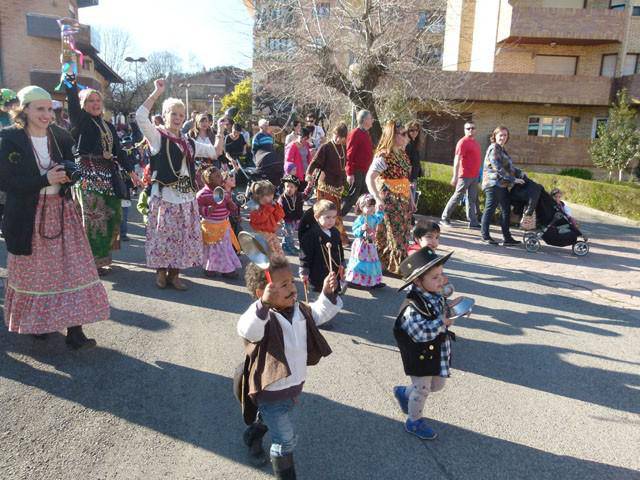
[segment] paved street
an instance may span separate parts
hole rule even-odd
[[[579,208],[576,213],[593,242],[591,254],[582,260],[572,256],[569,249],[544,246],[538,254],[480,244],[477,234],[459,225],[443,230],[442,248],[456,251],[447,269],[458,293],[474,297],[477,306],[471,318],[458,322],[453,354],[454,371],[445,389],[428,400],[425,412],[441,436],[434,442],[423,442],[403,432],[403,418],[391,394],[392,386],[406,381],[390,329],[402,297],[393,287],[374,294],[349,290],[344,309],[326,335],[335,353],[311,370],[296,420],[300,439],[296,454],[299,478],[310,479],[565,479],[640,480],[640,227],[615,221],[609,225]],[[243,424],[231,387],[232,370],[242,359],[242,344],[235,331],[237,317],[251,303],[241,280],[230,283],[204,278],[199,270],[188,271],[189,292],[155,289],[152,274],[144,265],[143,229],[139,223],[131,227],[133,239],[117,255],[113,273],[104,279],[111,302],[112,320],[87,327],[87,332],[98,340],[98,349],[80,354],[67,351],[61,333],[44,342],[0,331],[0,478],[5,479],[270,479],[270,469],[250,468],[241,439]],[[6,266],[4,246],[0,265]]]

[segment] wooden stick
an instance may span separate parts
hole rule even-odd
[[[332,257],[331,250],[331,242],[327,242],[325,245],[327,249],[328,254],[329,272],[332,273],[333,273]]]
[[[307,282],[305,281],[303,281],[303,287],[305,298],[305,303],[309,304],[308,303],[308,291]]]

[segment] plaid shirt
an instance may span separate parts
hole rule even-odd
[[[427,317],[411,305],[405,309],[400,327],[403,330],[409,335],[414,342],[419,343],[429,342],[435,340],[439,334],[448,332],[447,328],[444,323],[444,300],[442,295],[422,291],[414,285],[411,287],[413,294],[417,293],[424,300],[425,304],[429,306],[430,310],[438,314],[434,317]],[[450,377],[451,342],[448,336],[441,344],[441,362],[440,377]]]

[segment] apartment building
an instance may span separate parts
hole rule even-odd
[[[499,124],[507,125],[511,132],[509,150],[517,163],[528,168],[543,167],[592,166],[588,151],[591,140],[595,137],[598,125],[607,119],[608,107],[621,87],[627,87],[632,97],[640,94],[640,2],[607,0],[450,0],[447,12],[442,68],[453,76],[464,75],[464,85],[449,93],[451,98],[468,101],[461,110],[463,118],[443,117],[434,112],[420,112],[427,124],[438,127],[441,133],[428,152],[431,161],[450,162],[455,139],[461,136],[464,120],[469,117],[477,123],[479,140],[487,147],[490,131]]]
[[[2,7],[0,11],[0,86],[17,90],[29,84],[35,84],[43,87],[52,93],[60,78],[60,58],[61,50],[60,29],[56,20],[63,17],[78,18],[78,9],[97,5],[100,0],[2,0]],[[103,92],[110,83],[124,83],[123,79],[114,72],[99,56],[99,44],[97,37],[88,25],[82,25],[81,31],[77,36],[77,45],[85,55],[84,63],[79,72],[79,83]],[[64,97],[59,93],[54,94],[58,99]]]

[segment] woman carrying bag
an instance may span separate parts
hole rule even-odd
[[[98,277],[92,254],[78,213],[70,196],[70,178],[76,178],[72,153],[73,139],[66,131],[50,123],[53,117],[52,102],[49,93],[37,86],[23,88],[18,94],[20,105],[15,116],[16,125],[0,131],[0,188],[8,193],[3,226],[8,253],[7,266],[8,270],[4,318],[10,332],[30,334],[40,339],[52,332],[67,329],[66,344],[74,350],[95,346],[97,342],[86,337],[81,325],[107,319],[109,315],[109,306],[106,292]]]

